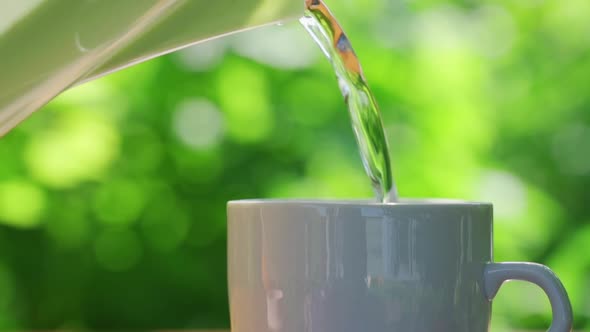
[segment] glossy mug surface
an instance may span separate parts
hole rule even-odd
[[[491,312],[491,300],[503,282],[512,279],[526,280],[538,284],[549,295],[553,312],[552,332],[570,331],[572,322],[571,308],[564,288],[552,272],[544,266],[531,263],[492,263],[492,205],[487,203],[451,201],[408,201],[392,204],[383,204],[355,201],[331,201],[246,200],[229,202],[228,207],[228,258],[230,305],[232,332],[398,332],[440,331],[449,332],[488,332]]]

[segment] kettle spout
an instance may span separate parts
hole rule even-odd
[[[304,4],[299,0],[196,0],[96,1],[64,0],[8,0],[0,4],[0,11],[6,19],[0,24],[0,126],[0,137],[67,88],[167,53],[201,42],[255,27],[298,18],[303,14]]]

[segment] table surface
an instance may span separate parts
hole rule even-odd
[[[201,330],[161,330],[151,331],[154,332],[232,332],[228,329],[205,329]],[[544,332],[546,331],[528,330],[493,330],[491,331],[498,332]],[[587,330],[581,330],[577,331],[575,330],[572,332],[584,332]],[[46,332],[58,332],[56,331],[43,331]],[[39,332],[41,331],[36,331]]]
[[[197,330],[153,330],[149,332],[232,332],[228,329],[201,329]],[[494,330],[492,329],[493,332],[544,332],[546,331],[534,330]],[[52,331],[48,330],[37,330],[33,331],[26,331],[29,332],[70,332],[70,330],[56,330]],[[590,330],[575,330],[572,332],[590,332]]]

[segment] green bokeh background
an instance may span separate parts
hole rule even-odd
[[[372,196],[370,184],[363,172],[347,114],[328,63],[296,21],[280,26],[272,26],[203,44],[142,64],[65,92],[0,141],[0,329],[50,328],[135,329],[225,327],[229,326],[226,281],[225,203],[229,200],[258,197],[314,197],[351,198]],[[590,326],[590,24],[590,3],[586,0],[415,1],[351,0],[328,2],[351,38],[381,107],[393,157],[395,177],[402,197],[442,197],[492,201],[495,206],[495,259],[536,261],[549,265],[562,278],[574,305],[576,328]],[[493,331],[515,328],[545,329],[551,319],[548,301],[537,287],[514,282],[502,288],[494,305]]]

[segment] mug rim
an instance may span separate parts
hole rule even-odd
[[[492,202],[471,201],[455,199],[437,198],[402,198],[396,202],[383,203],[368,199],[318,199],[296,198],[282,198],[262,199],[255,198],[253,199],[241,199],[228,201],[227,207],[240,206],[299,206],[303,205],[326,206],[342,206],[365,207],[407,207],[414,206],[447,207],[492,207]]]

